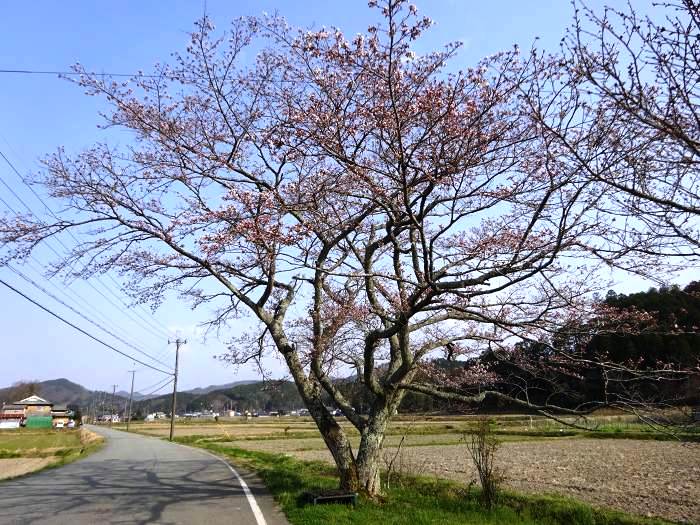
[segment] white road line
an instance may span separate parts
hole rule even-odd
[[[255,517],[257,525],[268,525],[259,506],[253,494],[245,481],[235,469],[227,461],[215,454],[197,447],[189,447],[185,445],[177,444],[187,448],[190,450],[195,450],[203,453],[216,459],[225,465],[236,477],[245,495]]]

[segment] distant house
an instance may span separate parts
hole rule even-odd
[[[148,422],[153,421],[157,419],[166,419],[168,416],[163,412],[154,412],[156,413],[151,413],[147,415],[144,419]],[[185,415],[188,416],[188,414]]]
[[[65,405],[54,405],[51,412],[52,418],[52,423],[54,427],[67,426],[70,420],[72,413]]]
[[[70,419],[71,413],[64,405],[55,405],[50,401],[35,395],[33,395],[10,404],[4,404],[0,413],[0,428],[17,428],[21,425],[33,428],[49,428],[59,426],[61,427],[66,425]]]
[[[24,405],[14,404],[5,404],[0,411],[0,429],[19,428],[24,420],[24,412],[25,408]]]

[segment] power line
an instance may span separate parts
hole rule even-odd
[[[148,394],[143,394],[143,390],[144,391],[150,390],[154,388],[159,387],[164,380],[162,378],[161,380],[146,387],[140,388],[136,391],[142,395],[150,395]],[[170,381],[171,379],[169,378],[164,379]]]
[[[44,200],[24,178],[2,150],[0,150],[0,155],[27,188],[28,188],[54,219],[60,220],[57,216]],[[133,313],[151,328],[141,327],[147,330],[154,330],[159,331],[161,335],[169,336],[168,332],[163,328],[154,324],[148,319],[135,312]],[[99,283],[126,307],[128,307],[119,295],[115,293],[98,278]],[[34,211],[3,181],[2,182],[25,207],[31,214]],[[76,238],[70,230],[66,230],[78,246],[81,242]],[[58,238],[56,240],[66,251],[70,251],[66,245]],[[106,274],[118,287],[119,285],[110,274]],[[102,293],[96,290],[100,295],[104,296]]]
[[[34,267],[27,259],[23,265],[34,271],[36,275],[43,279],[55,289],[60,294],[70,294],[75,304],[86,307],[88,311],[97,316],[100,321],[118,332],[124,332],[124,330],[108,316],[106,315],[69,286],[59,287],[50,277],[46,278],[41,270]],[[40,262],[30,253],[28,257],[40,267],[42,266]],[[129,339],[134,345],[138,344],[130,335],[124,334],[122,337]],[[160,357],[163,357],[159,354],[154,354]]]
[[[0,181],[11,193],[28,211],[32,212],[31,208],[26,204],[23,200],[3,178],[0,178]],[[0,151],[0,156],[2,156],[5,161],[14,169],[14,167],[9,161],[2,151]]]
[[[105,77],[146,78],[180,80],[175,75],[187,73],[183,71],[174,71],[167,73],[156,74],[136,73],[118,73],[89,71],[83,72],[55,70],[10,69],[0,69],[0,74],[46,75],[68,76]],[[304,79],[284,78],[278,78],[276,81],[287,84],[301,83],[308,82]],[[187,76],[187,79],[205,80],[209,80],[209,76],[192,74]],[[270,80],[265,77],[248,77],[248,80],[254,80],[258,82],[267,82]]]
[[[160,386],[156,389],[146,394],[143,395],[146,396],[150,396],[156,393],[170,385],[174,380],[172,379],[168,379],[168,381],[164,384]]]
[[[19,74],[52,75],[75,76],[89,75],[119,77],[132,77],[155,78],[162,78],[168,75],[160,75],[136,73],[110,73],[104,72],[100,73],[94,72],[90,72],[82,73],[74,71],[44,70],[14,69],[0,69],[0,74]]]
[[[24,273],[8,264],[7,267],[13,272],[42,292],[79,316],[96,327],[137,352],[147,357],[153,361],[167,367],[170,366],[128,342],[121,337],[85,315],[81,312],[54,295]]]
[[[33,304],[69,326],[82,333],[95,341],[125,357],[129,358],[138,363],[152,369],[167,375],[172,376],[173,374],[151,365],[116,348],[108,343],[93,335],[44,306],[8,283],[1,279],[0,278],[0,283]]]
[[[114,297],[121,302],[123,306],[128,309],[123,313],[129,317],[147,331],[155,330],[163,336],[170,337],[168,331],[160,326],[157,325],[137,312],[133,312],[133,316],[138,317],[139,321],[132,317],[132,312],[128,311],[129,306],[124,302],[122,298],[101,281],[98,276],[97,281]],[[26,182],[18,170],[1,149],[0,155],[25,186],[29,189],[54,219],[60,220],[45,201],[34,189],[31,185]],[[0,178],[0,182],[5,186],[30,213],[34,214],[32,208],[23,201],[19,196],[4,180]],[[116,308],[120,309],[90,282],[86,280],[89,286]],[[60,238],[55,239],[68,253],[71,250],[62,242]],[[69,229],[67,232],[78,246],[80,242]],[[50,246],[49,246],[56,255],[61,258],[60,254]],[[4,203],[16,214],[18,213],[3,200]],[[110,274],[108,276],[113,282],[119,286]],[[70,268],[73,269],[72,265],[68,264]],[[146,326],[140,324],[142,321]]]
[[[16,215],[18,215],[18,214],[11,205],[0,196],[0,202],[2,203]]]
[[[80,295],[69,287],[65,288],[70,291],[92,310],[93,310],[99,313],[99,311]],[[107,298],[107,297],[94,287],[94,285],[88,281],[84,281],[92,288],[113,306],[121,311],[121,309]],[[11,211],[16,215],[20,215],[19,214],[16,209],[8,203],[0,196],[0,201]],[[51,244],[47,244],[47,246],[56,256],[60,258],[61,256]],[[42,265],[31,254],[30,256],[37,264]],[[101,314],[103,318],[107,317],[103,314]],[[142,325],[138,325],[142,328],[145,327]],[[113,322],[109,323],[115,326]],[[30,208],[28,208],[31,213],[32,212]],[[146,329],[147,333],[150,329]],[[59,239],[56,240],[60,243]],[[2,179],[0,179],[3,183]]]
[[[149,318],[143,316],[136,311],[129,311],[135,316],[143,322],[146,326],[140,325],[147,330],[154,330],[161,335],[168,335],[167,329],[158,326],[150,321]],[[114,297],[126,308],[129,309],[130,307],[116,292],[103,282],[102,282],[98,275],[97,281]],[[120,286],[111,275],[107,274],[105,275],[118,286]],[[68,231],[68,232],[73,238],[72,232]],[[137,305],[135,306],[139,307],[142,305]]]

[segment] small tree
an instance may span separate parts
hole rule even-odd
[[[33,395],[40,395],[40,382],[36,380],[23,380],[14,383],[7,391],[5,396],[7,401],[11,403]]]
[[[481,487],[481,493],[480,497],[482,504],[490,510],[497,502],[500,485],[503,479],[502,474],[496,466],[496,458],[499,447],[499,443],[492,431],[487,418],[479,418],[475,428],[469,435],[465,436],[466,445],[478,476]]]
[[[81,410],[79,406],[75,406],[75,407],[71,409],[73,413],[71,417],[71,419],[75,421],[76,425],[78,426],[82,424],[82,419],[83,415]]]

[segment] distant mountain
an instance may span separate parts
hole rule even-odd
[[[250,380],[245,380],[243,381],[238,381],[225,384],[217,385],[210,385],[206,387],[193,389],[184,391],[185,393],[189,393],[197,395],[201,395],[216,391],[221,391],[235,387],[239,385],[245,385],[257,383],[260,381]]]
[[[252,411],[290,410],[304,407],[294,383],[287,381],[238,381],[223,385],[216,385],[179,392],[177,399],[179,413],[199,411],[206,409],[222,411],[228,408],[243,411],[248,410]],[[124,410],[130,393],[123,391],[117,392],[113,397],[111,392],[92,391],[63,378],[36,383],[36,394],[56,404],[76,405],[86,412],[95,406],[97,411],[108,410],[111,404],[120,411]],[[172,398],[170,393],[147,397],[135,392],[133,407],[134,413],[142,415],[158,411],[169,412]],[[16,390],[12,387],[0,389],[0,403],[18,401],[12,397]]]
[[[93,403],[97,405],[103,404],[108,405],[112,402],[112,392],[92,391],[65,378],[60,378],[36,383],[37,387],[36,394],[55,404],[76,405],[84,409],[90,407]],[[19,400],[17,399],[11,399],[15,389],[11,387],[0,389],[0,402],[11,402]],[[116,394],[113,401],[116,406],[121,406],[128,398]]]
[[[247,410],[252,411],[293,410],[304,406],[294,383],[287,381],[241,381],[229,387],[204,393],[192,393],[199,390],[207,389],[196,389],[192,391],[178,392],[178,412],[194,412],[209,409],[216,411],[222,411],[228,408],[243,411]],[[171,395],[167,394],[154,398],[140,401],[134,405],[141,414],[159,411],[168,412],[170,409]]]
[[[116,392],[116,395],[127,399],[129,398],[130,392],[121,390]],[[140,393],[135,391],[134,393],[133,391],[133,399],[135,400],[139,400],[144,398],[147,397]]]
[[[132,400],[137,401],[154,398],[159,396],[161,394],[152,395],[154,394],[148,395],[141,394],[141,393],[134,390]],[[115,395],[128,399],[130,395],[130,393],[126,391],[118,391]]]
[[[240,381],[217,385],[210,385],[206,387],[200,387],[180,392],[178,392],[178,395],[187,394],[192,394],[196,396],[202,396],[213,392],[227,390],[239,385],[244,385],[257,383],[259,381],[251,380],[246,380]],[[133,392],[133,401],[139,401],[156,398],[165,396],[164,394],[148,395],[141,394],[140,392]],[[128,399],[130,394],[129,392],[121,390],[115,394]],[[171,394],[165,394],[168,396]]]

